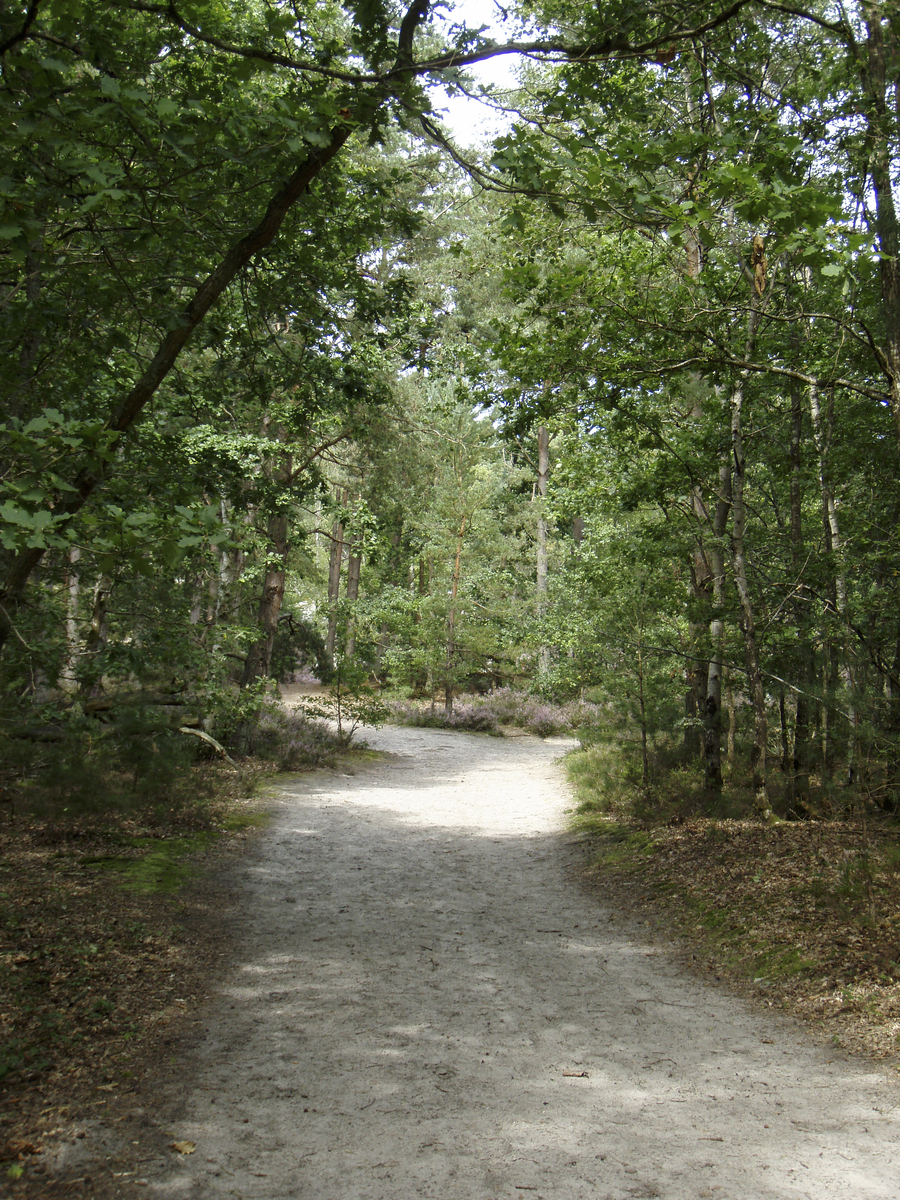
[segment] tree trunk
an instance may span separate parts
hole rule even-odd
[[[718,489],[708,556],[712,578],[712,593],[713,613],[710,623],[710,659],[708,664],[704,724],[705,788],[709,798],[715,798],[721,791],[723,784],[721,761],[722,723],[722,684],[725,632],[724,618],[726,573],[724,545],[732,502],[731,456],[726,446],[719,455]]]
[[[716,685],[717,674],[711,661],[705,665],[700,658],[692,658],[686,667],[685,719],[683,740],[684,748],[692,757],[703,756],[708,790],[717,791],[715,777],[721,773],[707,755],[716,736],[714,731],[716,714],[708,711],[709,688]],[[691,509],[698,523],[691,567],[691,584],[694,598],[706,609],[712,598],[711,586],[713,573],[704,544],[704,534],[708,521],[708,512],[701,485],[691,487],[689,500]],[[699,280],[702,267],[701,244],[695,229],[689,226],[685,230],[685,266],[687,277],[695,283]],[[696,110],[689,72],[685,69],[682,74],[685,93],[687,126],[696,127]],[[697,655],[704,641],[703,624],[695,620],[689,624],[689,647]],[[692,379],[697,389],[691,416],[696,421],[703,419],[699,392],[703,382],[698,374],[693,374]],[[693,194],[697,172],[693,167],[689,173],[689,194]]]
[[[451,591],[451,602],[447,619],[447,637],[445,667],[445,715],[448,719],[452,715],[453,699],[453,663],[455,655],[455,640],[456,604],[460,579],[462,546],[468,518],[463,516],[457,536]]]
[[[847,582],[843,567],[843,548],[836,499],[831,477],[829,457],[834,425],[833,393],[829,393],[828,405],[823,419],[817,386],[813,383],[808,391],[814,440],[818,455],[819,478],[826,550],[833,563],[831,587],[831,602],[843,625],[843,635],[838,643],[826,634],[823,639],[831,666],[827,677],[839,677],[846,693],[849,719],[847,746],[846,779],[852,783],[857,755],[856,687],[851,652],[852,640],[849,625]],[[831,731],[836,722],[836,714],[827,713],[825,745],[828,749],[824,758],[830,762],[835,741]]]
[[[346,599],[351,603],[351,608],[348,614],[345,652],[348,659],[352,659],[355,654],[356,627],[353,607],[358,598],[362,559],[362,555],[357,552],[358,546],[349,547],[346,590]]]
[[[82,672],[82,681],[79,691],[83,697],[92,696],[98,689],[101,679],[97,666],[91,664],[90,660],[99,654],[107,643],[108,637],[107,610],[112,580],[105,576],[101,576],[94,585],[90,625],[85,644],[85,666]]]
[[[338,610],[344,541],[344,529],[341,521],[335,521],[332,527],[328,587],[329,620],[326,641],[326,650],[333,667],[335,656],[335,649],[338,620]]]
[[[792,753],[786,768],[789,774],[789,798],[792,809],[797,813],[798,807],[809,808],[809,724],[807,692],[812,673],[812,660],[813,653],[808,634],[809,620],[801,581],[806,559],[803,526],[802,450],[803,440],[803,407],[801,390],[798,383],[791,386],[791,431],[789,452],[790,470],[790,506],[791,562],[793,582],[793,618],[798,634],[798,654],[794,669],[798,689],[795,700]]]
[[[259,679],[268,677],[272,649],[283,602],[288,546],[288,513],[282,512],[271,515],[267,523],[268,549],[266,570],[256,619],[261,634],[248,650],[241,681],[241,687],[245,687]]]
[[[60,676],[60,685],[64,691],[71,693],[77,691],[76,668],[79,652],[77,629],[78,608],[80,589],[80,577],[77,569],[80,558],[80,548],[71,545],[68,554],[68,564],[65,583],[66,597],[66,655]]]
[[[648,743],[648,727],[646,707],[642,650],[639,646],[637,653],[637,668],[641,745],[642,783],[642,790],[645,802],[649,802],[651,798],[649,744]]]
[[[780,770],[786,775],[790,772],[791,759],[787,703],[787,699],[783,686],[779,691],[779,715],[780,723],[781,755]]]
[[[242,688],[268,677],[271,655],[284,595],[286,559],[288,548],[288,513],[275,513],[267,521],[268,548],[266,569],[257,614],[257,622],[260,632],[258,638],[248,649],[240,683]],[[235,748],[238,753],[249,754],[253,752],[253,741],[259,718],[259,709],[242,720],[235,735]]]
[[[865,114],[867,131],[868,169],[875,201],[875,226],[878,240],[880,277],[885,336],[884,366],[890,382],[891,405],[899,451],[900,447],[900,223],[895,202],[892,178],[895,166],[891,156],[900,130],[900,82],[897,75],[897,65],[900,60],[900,25],[897,20],[895,3],[881,3],[876,0],[863,0],[862,7],[867,34],[860,71],[866,101]],[[888,97],[892,92],[893,104],[889,106]]]
[[[765,690],[759,660],[755,618],[747,568],[745,536],[747,514],[744,497],[746,468],[742,422],[745,386],[749,372],[743,367],[737,374],[731,397],[731,441],[733,462],[731,555],[733,575],[739,600],[749,687],[754,713],[754,737],[750,758],[755,809],[761,819],[769,823],[775,820],[769,798],[767,776],[768,719]],[[760,291],[755,278],[751,283],[750,311],[744,361],[749,361],[753,355],[760,314]],[[754,238],[754,263],[763,252],[762,238]]]
[[[549,429],[543,424],[538,427],[538,459],[537,490],[540,504],[537,525],[536,598],[537,614],[539,621],[545,616],[547,606],[548,586],[548,527],[545,510],[549,470]],[[542,628],[538,662],[539,675],[546,675],[550,668],[550,649],[544,640],[545,634]]]

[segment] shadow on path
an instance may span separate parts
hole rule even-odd
[[[559,833],[567,793],[553,758],[566,747],[520,738],[514,742],[421,730],[390,730],[371,738],[397,755],[350,778],[321,772],[298,780],[281,794],[273,827],[243,870],[242,953],[208,1019],[181,1096],[176,1135],[197,1142],[191,1157],[168,1156],[149,1172],[146,1191],[156,1195],[311,1200],[499,1200],[506,1197],[611,1198],[804,1197],[867,1200],[900,1196],[890,1159],[896,1127],[890,1090],[876,1074],[807,1045],[791,1025],[750,1013],[742,1003],[685,975],[666,955],[625,935],[609,912],[584,897],[566,877],[567,845]]]

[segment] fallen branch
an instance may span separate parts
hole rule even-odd
[[[83,701],[82,707],[85,714],[92,715],[101,712],[105,712],[119,706],[184,706],[190,702],[191,698],[183,693],[161,693],[140,691],[127,693],[112,694]]]
[[[219,753],[238,771],[239,775],[243,778],[243,771],[239,764],[231,757],[225,749],[218,741],[202,730],[186,726],[181,726],[177,729],[180,733],[193,736],[199,738],[209,744]]]
[[[5,736],[11,739],[28,740],[39,742],[60,742],[64,740],[65,734],[63,730],[56,726],[48,725],[44,726],[20,726],[5,731]]]

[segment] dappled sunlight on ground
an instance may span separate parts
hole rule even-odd
[[[147,1184],[152,1195],[178,1194],[188,1179],[196,1194],[319,1200],[497,1199],[531,1193],[548,1197],[722,1196],[842,1198],[851,1194],[888,1198],[897,1195],[888,1158],[895,1129],[891,1095],[879,1077],[805,1044],[791,1025],[751,1014],[740,1002],[685,975],[677,964],[585,898],[567,877],[566,861],[578,852],[560,832],[566,792],[554,760],[561,746],[407,728],[371,736],[392,756],[351,776],[320,773],[292,783],[279,800],[275,823],[244,870],[243,948],[173,1105],[170,1126],[197,1144],[198,1153],[160,1163]]]

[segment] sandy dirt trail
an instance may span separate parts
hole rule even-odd
[[[557,759],[565,743],[386,728],[369,739],[392,756],[349,777],[321,771],[289,785],[276,800],[274,824],[240,868],[242,952],[211,1009],[167,1120],[167,1136],[197,1143],[189,1157],[165,1151],[148,1170],[142,1194],[259,1200],[530,1200],[627,1200],[634,1197],[850,1200],[900,1199],[897,1090],[874,1070],[810,1045],[799,1030],[691,977],[667,954],[581,892],[565,870],[575,851],[562,831],[568,797]]]

